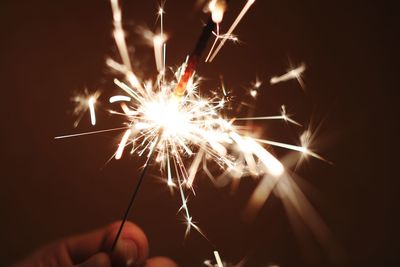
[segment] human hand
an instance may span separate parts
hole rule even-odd
[[[111,255],[108,253],[111,249],[112,244],[119,228],[121,222],[116,222],[108,226],[88,233],[66,238],[40,248],[30,256],[16,264],[12,267],[70,267],[74,266],[79,267],[111,267],[134,266],[157,267],[178,267],[175,263],[168,258],[158,257],[148,259],[149,248],[147,239],[143,231],[137,226],[130,222],[126,222],[120,237],[114,251]]]

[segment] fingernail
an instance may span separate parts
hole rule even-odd
[[[117,244],[117,246],[115,252],[115,260],[122,266],[124,266],[129,267],[134,265],[136,261],[138,253],[136,243],[129,239],[121,239]]]

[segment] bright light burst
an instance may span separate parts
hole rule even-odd
[[[164,6],[159,7],[158,13],[161,29],[160,33],[154,35],[145,30],[142,35],[153,45],[158,76],[152,81],[146,81],[137,75],[133,70],[122,24],[122,14],[118,0],[111,0],[114,26],[113,34],[122,63],[112,59],[107,60],[107,65],[119,74],[114,80],[114,84],[121,90],[120,94],[111,97],[109,101],[113,108],[110,114],[123,116],[126,120],[124,127],[56,137],[61,138],[115,130],[124,130],[113,158],[119,159],[127,152],[147,158],[146,164],[153,153],[168,186],[173,190],[178,190],[182,201],[181,209],[187,226],[186,236],[192,227],[204,235],[194,221],[188,207],[188,199],[194,190],[193,186],[198,172],[202,170],[214,181],[228,177],[239,178],[247,175],[264,177],[250,199],[248,210],[257,210],[263,204],[275,185],[279,180],[290,176],[286,168],[264,145],[280,147],[298,152],[305,155],[323,159],[309,148],[309,138],[304,134],[300,146],[258,138],[249,133],[247,128],[235,123],[242,121],[265,120],[280,120],[302,127],[286,113],[286,107],[282,106],[281,114],[272,116],[236,118],[228,118],[224,111],[230,100],[223,85],[221,93],[200,94],[200,79],[193,71],[183,88],[177,89],[188,65],[186,62],[176,70],[172,79],[166,76],[166,44],[167,38],[164,32]],[[226,5],[225,1],[211,0],[208,6],[217,25],[216,38],[206,61],[212,61],[227,40],[237,40],[232,35],[239,22],[255,1],[248,1],[226,34],[219,34],[219,24],[222,20]],[[76,97],[77,106],[75,114],[81,114],[89,109],[92,124],[96,124],[95,106],[98,93]],[[292,79],[299,79],[305,68],[304,64],[282,76],[270,79],[272,84]],[[224,173],[216,177],[209,171],[208,164],[217,164]],[[254,99],[262,83],[258,79],[249,93]],[[217,266],[223,266],[218,253],[216,253]]]

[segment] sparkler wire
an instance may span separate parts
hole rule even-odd
[[[158,135],[157,140],[154,145],[153,148],[150,153],[142,171],[136,186],[132,194],[127,208],[125,212],[121,223],[118,231],[111,248],[111,254],[114,251],[125,224],[127,220],[131,210],[140,188],[143,180],[146,174],[150,164],[153,160],[158,144],[161,139],[162,132],[161,131]]]

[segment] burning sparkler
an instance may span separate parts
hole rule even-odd
[[[185,236],[193,228],[204,235],[194,221],[188,207],[188,198],[192,191],[196,176],[201,169],[214,181],[219,180],[207,169],[210,162],[217,164],[224,172],[224,176],[240,177],[248,175],[265,176],[250,200],[250,207],[262,205],[266,199],[266,191],[270,192],[276,183],[283,177],[288,176],[284,165],[268,150],[262,145],[276,146],[296,151],[317,158],[322,158],[303,143],[299,146],[253,137],[238,122],[245,120],[279,120],[301,126],[286,113],[286,109],[283,105],[280,115],[272,116],[237,118],[227,118],[223,111],[230,102],[223,87],[223,95],[215,94],[211,97],[201,96],[199,92],[199,78],[196,74],[196,67],[216,26],[217,28],[216,38],[206,60],[210,62],[214,59],[226,41],[230,39],[234,30],[255,0],[248,0],[240,13],[226,34],[219,34],[219,26],[226,8],[227,1],[213,0],[209,2],[209,8],[212,14],[210,19],[204,28],[195,48],[183,65],[175,71],[173,79],[166,77],[166,37],[163,26],[164,10],[161,6],[158,13],[160,21],[161,33],[152,35],[155,59],[158,75],[153,81],[145,81],[135,74],[131,62],[122,25],[122,12],[117,0],[111,0],[114,27],[113,34],[122,63],[112,59],[107,60],[106,64],[120,75],[114,79],[114,84],[123,91],[119,94],[111,97],[109,101],[114,107],[111,114],[123,116],[126,121],[123,127],[57,137],[62,138],[108,131],[124,131],[114,156],[118,161],[129,148],[129,152],[146,158],[146,162],[130,201],[118,234],[113,245],[114,248],[149,165],[155,160],[159,165],[161,173],[166,176],[167,185],[178,190],[182,203],[179,211],[183,211],[187,226]],[[78,99],[77,114],[89,110],[92,124],[96,124],[95,107],[98,94]],[[306,67],[302,65],[287,74],[270,79],[272,84],[294,78],[298,79]],[[254,92],[250,91],[251,96],[256,97],[261,82],[257,81]],[[215,255],[218,267],[223,266],[217,251]],[[221,41],[215,50],[217,41]],[[192,163],[187,165],[188,160]]]

